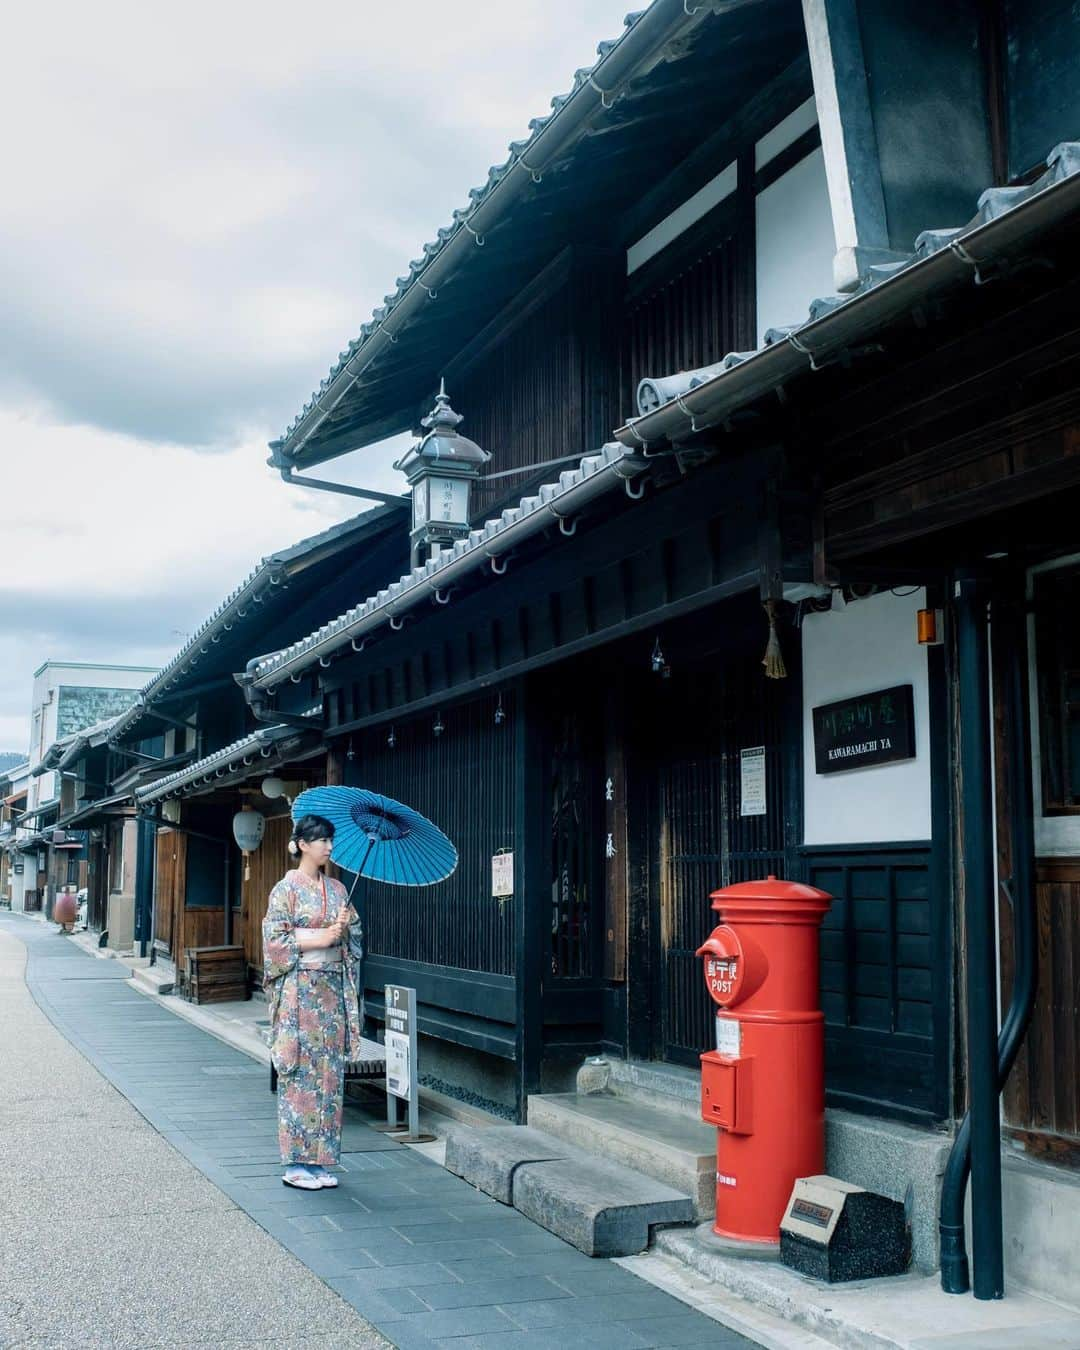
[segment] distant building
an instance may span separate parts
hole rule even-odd
[[[24,759],[13,755],[1,757],[15,761],[0,768],[0,906],[23,910],[27,859],[17,849],[18,828],[16,822],[25,810],[29,779],[29,763]]]
[[[64,777],[56,755],[48,752],[86,728],[118,715],[133,706],[140,691],[157,669],[149,667],[46,661],[35,671],[32,697],[26,809],[17,826],[16,846],[23,858],[21,895],[13,898],[13,907],[49,913],[57,886],[77,888],[85,882],[85,841],[65,836],[62,846],[55,840],[53,827],[64,805]],[[61,861],[51,855],[61,846],[65,855]],[[70,798],[74,796],[74,783],[68,783]]]

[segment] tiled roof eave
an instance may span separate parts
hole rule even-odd
[[[318,731],[314,726],[310,733],[299,727],[282,725],[263,728],[205,757],[198,762],[155,781],[144,788],[135,789],[134,796],[137,803],[142,806],[230,776],[241,768],[251,768],[261,760],[270,760],[293,744],[299,744],[309,737],[317,737]]]
[[[285,584],[290,567],[316,549],[334,542],[342,546],[356,535],[386,520],[388,508],[376,507],[264,558],[211,614],[167,665],[140,690],[135,705],[116,719],[108,737],[110,742],[117,740],[146,713],[149,705],[197,663],[219,639],[221,634],[249,617],[250,607],[261,605],[267,592],[279,585]]]
[[[647,10],[627,16],[625,30],[616,40],[600,44],[596,63],[576,72],[570,92],[552,99],[552,113],[530,122],[530,136],[524,141],[511,143],[509,159],[490,169],[487,182],[469,191],[470,205],[453,213],[453,223],[438,231],[437,239],[424,246],[421,257],[413,263],[383,307],[377,310],[280,438],[271,443],[271,463],[282,468],[298,462],[304,448],[371,362],[397,339],[404,327],[431,301],[456,268],[458,260],[479,245],[533,181],[580,136],[598,114],[607,110],[634,76],[654,63],[659,53],[714,11],[712,4],[690,5],[683,0],[654,0]]]
[[[578,469],[563,472],[558,483],[543,485],[532,495],[483,526],[427,562],[294,645],[250,662],[246,683],[268,691],[288,679],[298,680],[300,673],[319,661],[327,662],[330,656],[374,629],[389,624],[396,627],[404,613],[460,581],[463,576],[487,563],[497,566],[499,559],[537,532],[572,517],[597,496],[623,483],[627,486],[649,468],[648,461],[617,444],[606,445],[598,455],[584,456]]]
[[[91,802],[87,802],[57,819],[55,823],[56,828],[63,828],[76,826],[81,822],[100,813],[105,813],[115,807],[122,807],[131,803],[131,794],[120,793],[111,795]]]
[[[964,230],[937,232],[948,239],[926,256],[917,256],[888,276],[806,322],[788,330],[767,345],[746,356],[728,358],[728,368],[646,414],[630,419],[613,433],[621,444],[635,449],[686,436],[722,423],[736,411],[794,378],[828,364],[854,342],[864,342],[870,334],[936,293],[957,285],[978,282],[996,266],[1029,245],[1040,232],[1080,210],[1080,172],[1072,171],[1003,213]]]

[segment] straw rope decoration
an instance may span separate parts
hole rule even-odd
[[[766,677],[772,679],[782,679],[787,677],[787,672],[778,635],[776,614],[777,602],[774,598],[765,602],[764,607],[768,616],[769,634],[765,653],[762,659]]]

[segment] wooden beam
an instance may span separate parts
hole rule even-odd
[[[565,285],[569,278],[573,254],[571,247],[564,247],[540,272],[530,279],[506,306],[469,341],[459,349],[456,356],[446,364],[443,374],[450,385],[466,375],[495,348],[500,345],[557,291]]]
[[[1080,278],[1075,278],[1035,299],[982,318],[976,326],[916,356],[897,370],[895,360],[879,375],[863,382],[852,392],[840,390],[808,420],[808,433],[834,456],[850,445],[862,461],[868,440],[893,439],[941,416],[946,405],[950,412],[1037,372],[1042,372],[1080,353],[1080,330],[1073,317],[1080,311]],[[903,355],[902,348],[892,347],[893,356]],[[1069,326],[1062,332],[1063,317]]]
[[[913,510],[890,520],[878,521],[845,532],[828,535],[829,557],[845,558],[875,549],[883,549],[942,529],[967,523],[980,517],[1049,495],[1080,486],[1080,443],[1070,450],[1064,449],[1062,458],[1055,462],[1004,476],[999,479],[947,497],[940,497],[920,510]]]
[[[704,140],[663,178],[639,198],[619,220],[617,232],[620,242],[625,246],[635,241],[713,178],[727,164],[813,94],[808,55],[801,55],[778,76],[760,89],[733,117]]]

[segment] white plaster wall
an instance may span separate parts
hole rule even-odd
[[[849,604],[845,610],[805,614],[803,624],[804,841],[808,846],[922,840],[931,838],[930,741],[927,651],[916,642],[916,611],[926,605],[924,590],[909,595],[879,594]],[[818,776],[815,769],[812,707],[907,682],[913,684],[916,743],[916,759]]]
[[[790,114],[779,122],[755,144],[755,169],[760,170],[802,135],[817,125],[817,111],[815,98],[811,96]]]
[[[631,274],[692,226],[734,192],[738,184],[738,163],[732,162],[717,175],[627,249],[627,275]]]
[[[31,769],[39,763],[43,755],[56,740],[59,697],[59,686],[122,688],[141,689],[157,671],[153,668],[46,661],[35,673],[32,695],[31,716],[31,743],[29,749],[29,761]],[[31,778],[28,805],[33,806],[49,800],[59,793],[59,779],[54,770],[37,778]],[[43,710],[44,734],[35,715]]]
[[[819,147],[756,197],[756,279],[759,346],[768,328],[806,322],[810,300],[835,293],[833,261],[836,248],[823,153]]]

